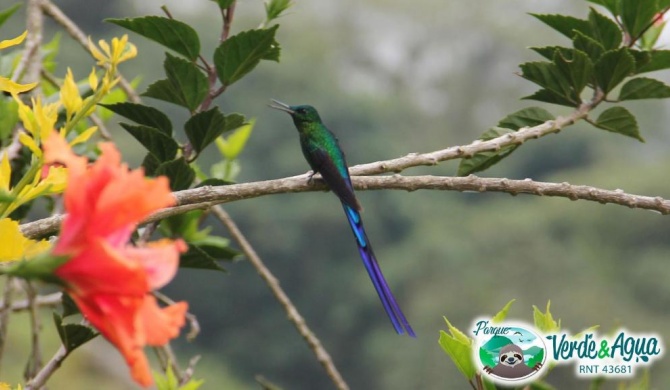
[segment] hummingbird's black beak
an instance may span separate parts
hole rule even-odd
[[[279,110],[284,111],[290,114],[294,114],[295,112],[290,106],[277,100],[273,99],[271,99],[272,103],[268,105],[271,108]]]

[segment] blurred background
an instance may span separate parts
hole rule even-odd
[[[395,335],[361,263],[339,203],[331,193],[311,193],[270,196],[225,205],[318,336],[353,389],[467,389],[471,388],[436,342],[447,317],[451,323],[466,332],[475,318],[495,314],[508,300],[517,299],[508,317],[532,323],[532,304],[544,310],[551,299],[551,311],[565,329],[575,333],[597,324],[603,333],[622,326],[634,332],[655,332],[670,341],[670,266],[670,220],[655,213],[581,201],[488,193],[359,191],[368,233],[389,283],[418,335],[416,340]],[[590,3],[580,0],[494,0],[460,1],[300,0],[280,22],[281,63],[265,62],[215,102],[226,112],[240,112],[257,119],[256,128],[241,158],[240,182],[277,178],[307,172],[293,125],[287,115],[267,109],[268,98],[317,106],[326,124],[337,134],[351,165],[469,143],[507,114],[538,103],[519,99],[535,91],[535,86],[516,75],[519,63],[541,59],[526,47],[569,43],[527,13],[567,13],[585,19]],[[228,274],[184,269],[164,291],[175,300],[188,300],[203,330],[193,344],[180,340],[175,346],[184,366],[192,355],[203,354],[195,375],[206,380],[203,389],[259,389],[253,378],[258,374],[286,389],[326,389],[333,385],[251,266],[244,260],[226,266]],[[644,101],[626,105],[638,118],[645,144],[581,124],[527,144],[483,176],[583,184],[647,195],[670,197],[667,168],[670,163],[667,101]],[[175,17],[197,28],[206,54],[214,52],[221,25],[215,3],[204,0],[82,2],[75,0],[57,0],[57,4],[95,40],[127,33],[102,19],[162,15],[159,7],[166,3]],[[122,359],[103,339],[94,341],[68,359],[50,383],[52,389],[134,389]],[[163,48],[131,33],[140,55],[120,68],[130,78],[142,74],[139,91],[163,76]],[[21,327],[22,314],[10,324],[11,346],[3,360],[2,380],[19,381],[28,352],[28,330]],[[93,62],[64,34],[59,75],[71,64],[77,78],[87,75]],[[240,0],[236,10],[233,32],[257,27],[265,15],[261,0]],[[110,127],[126,159],[137,167],[144,156],[142,147],[115,124]],[[575,379],[573,364],[556,368],[547,381],[559,389],[588,388],[589,381]],[[670,383],[670,361],[667,357],[654,364],[650,373],[655,389]],[[455,175],[457,160],[433,167],[410,169],[403,174]],[[145,103],[170,110],[174,123],[184,123],[185,111],[146,98]],[[23,31],[23,19],[16,17],[0,31],[5,38]],[[544,106],[557,116],[569,113],[566,107]],[[43,350],[47,359],[56,350],[56,339]],[[203,157],[203,166],[216,162],[214,153]],[[47,314],[44,327],[48,336],[54,333]],[[60,30],[48,19],[48,35]],[[669,81],[668,71],[651,76]],[[212,220],[213,227],[225,236],[226,232]]]

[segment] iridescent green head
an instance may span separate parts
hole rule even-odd
[[[286,112],[290,114],[296,126],[299,130],[303,129],[305,124],[317,123],[321,123],[321,119],[316,109],[309,105],[299,105],[291,106],[273,99],[269,107]]]

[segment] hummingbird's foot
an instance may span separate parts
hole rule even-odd
[[[309,174],[309,176],[307,182],[310,185],[314,185],[314,180],[313,178],[316,173],[316,171],[311,171]]]

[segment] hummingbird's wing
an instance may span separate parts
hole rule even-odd
[[[331,157],[322,149],[311,150],[313,165],[331,190],[338,196],[342,203],[360,212],[362,209],[355,195],[348,172],[348,168],[344,165],[341,170],[335,163]]]

